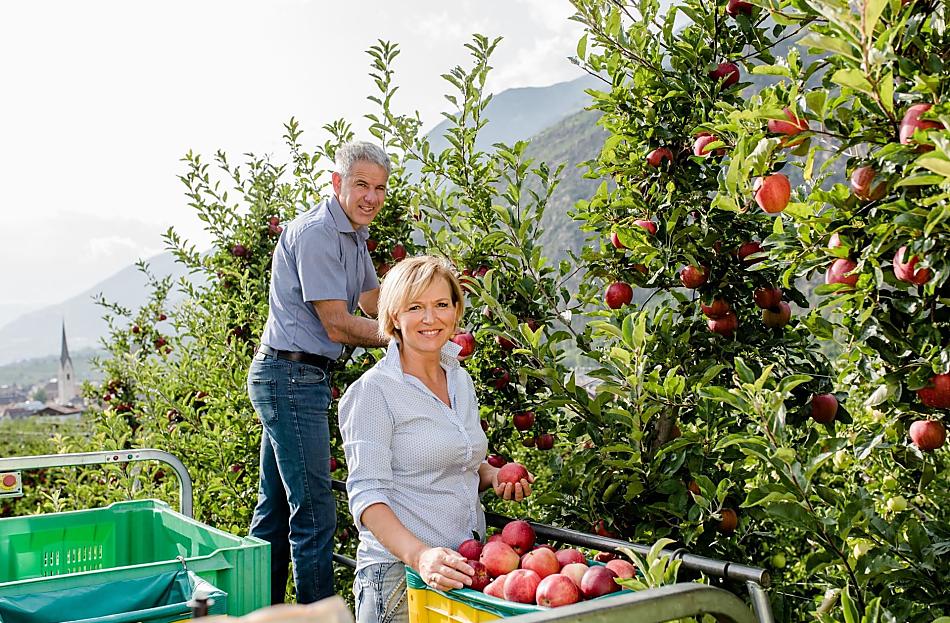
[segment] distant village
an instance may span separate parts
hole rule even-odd
[[[70,357],[65,328],[63,324],[60,357],[57,376],[45,382],[28,387],[17,385],[0,385],[0,422],[25,419],[42,422],[57,423],[80,420],[86,407],[79,393],[73,363]]]

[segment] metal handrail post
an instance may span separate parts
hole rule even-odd
[[[187,468],[177,457],[167,452],[155,449],[138,449],[136,450],[104,451],[0,458],[0,471],[18,471],[58,467],[127,463],[149,460],[159,461],[167,464],[175,471],[179,481],[180,513],[193,518],[193,483]]]

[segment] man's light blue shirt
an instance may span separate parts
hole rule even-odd
[[[366,244],[369,233],[366,227],[354,229],[336,197],[332,196],[293,220],[284,229],[274,250],[269,298],[269,313],[261,339],[261,343],[278,350],[299,351],[337,359],[342,352],[342,345],[330,340],[313,306],[313,301],[344,300],[350,313],[357,309],[361,293],[380,287]]]

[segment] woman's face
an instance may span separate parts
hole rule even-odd
[[[403,354],[422,353],[438,353],[455,332],[457,319],[457,309],[452,300],[452,290],[446,279],[438,277],[417,297],[407,302],[405,306],[396,313],[395,326],[400,329],[402,350]]]

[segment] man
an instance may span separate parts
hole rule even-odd
[[[374,320],[352,315],[358,306],[367,316],[376,316],[379,284],[367,247],[368,226],[383,206],[390,167],[388,156],[380,147],[360,141],[341,146],[335,154],[336,169],[332,176],[333,196],[287,224],[274,251],[269,298],[269,313],[258,350],[248,373],[248,395],[263,425],[261,446],[259,496],[249,533],[271,543],[271,603],[283,603],[287,584],[288,562],[292,561],[298,603],[310,603],[333,594],[332,550],[337,515],[329,470],[330,448],[327,410],[331,399],[331,369],[345,344],[370,347],[385,345]]]

